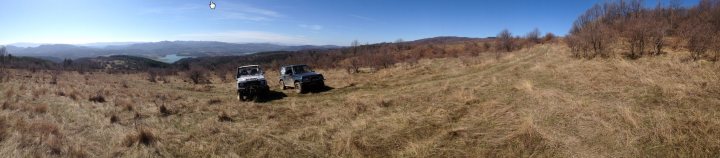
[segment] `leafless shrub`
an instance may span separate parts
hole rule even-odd
[[[71,146],[69,149],[69,154],[68,152],[69,157],[78,158],[84,158],[89,157],[87,152],[81,147],[75,146]]]
[[[381,100],[377,103],[378,106],[383,107],[389,107],[393,105],[393,101],[389,100],[383,100],[385,99]]]
[[[135,134],[128,134],[123,141],[123,143],[126,147],[130,147],[134,145],[135,144],[140,144],[148,146],[153,145],[158,139],[156,135],[151,132],[151,130],[144,128],[139,128],[136,132]]]
[[[570,36],[566,38],[566,42],[572,50],[573,56],[581,58],[608,57],[611,57],[610,52],[608,52],[608,47],[611,42],[609,34],[610,33],[610,29],[604,25],[597,23],[593,23],[582,26],[582,28],[574,28],[575,31],[572,31]]]
[[[514,38],[508,29],[503,29],[497,36],[497,43],[496,45],[498,50],[501,51],[510,52],[514,50]]]
[[[540,34],[540,32],[538,28],[536,28],[532,31],[526,34],[525,38],[530,42],[533,44],[541,43]]]
[[[63,145],[63,141],[61,137],[57,135],[50,135],[48,139],[45,140],[44,145],[48,147],[49,149],[49,153],[53,155],[59,155],[62,153]]]
[[[116,123],[120,121],[119,117],[114,114],[112,116],[111,114],[110,121],[111,125],[112,123]]]
[[[8,72],[6,72],[5,68],[3,68],[0,64],[0,83],[5,82],[7,79],[8,81],[9,76],[10,76]]]
[[[47,106],[49,105],[43,104],[37,104],[39,105],[35,105],[32,109],[35,113],[45,113],[47,112],[49,107]]]
[[[32,92],[33,98],[36,99],[43,95],[48,94],[49,89],[45,87],[41,87],[39,88],[33,89]]]
[[[191,69],[190,71],[186,72],[186,78],[190,79],[190,81],[194,84],[204,84],[209,83],[209,80],[207,78],[205,72],[204,74],[204,70],[199,69],[195,68],[197,69]]]
[[[218,117],[218,121],[223,122],[233,122],[234,120],[224,112],[222,112]]]
[[[7,122],[6,118],[4,117],[0,117],[0,142],[2,142],[6,139],[8,135],[8,131],[10,127],[10,126]]]
[[[9,88],[5,93],[5,98],[9,99],[13,97],[14,95],[15,97],[15,90],[11,88]],[[22,84],[21,86],[23,86]]]
[[[51,79],[49,83],[54,85],[58,83],[58,76],[60,75],[61,71],[51,71],[50,74],[51,75]]]
[[[556,35],[550,32],[549,32],[545,34],[542,40],[544,44],[545,43],[550,43],[556,39],[557,38]]]
[[[89,101],[93,102],[102,103],[106,102],[105,97],[101,94],[97,93],[99,94],[96,94],[96,95],[89,98]]]
[[[80,95],[78,91],[76,90],[72,90],[72,91],[68,93],[68,97],[72,99],[73,100],[77,101],[80,97]]]
[[[152,70],[148,70],[147,73],[146,79],[150,82],[154,83],[157,82],[157,70],[151,69]]]
[[[128,83],[127,85],[127,81],[121,81],[122,87],[123,88],[129,88]]]
[[[16,107],[9,102],[8,101],[4,101],[6,102],[3,102],[2,107],[3,110],[14,110],[18,108]]]
[[[173,114],[176,113],[168,109],[165,105],[163,105],[159,106],[159,109],[158,109],[162,117],[163,116],[168,116]]]
[[[627,55],[628,58],[635,59],[640,58],[644,54],[646,46],[648,43],[648,39],[649,33],[646,24],[643,20],[642,22],[640,17],[634,16],[628,25],[624,33],[620,35],[625,38],[623,39],[627,39],[629,52]]]
[[[207,104],[212,105],[221,103],[223,102],[219,99],[210,99],[212,100],[208,100]]]
[[[58,90],[57,92],[56,90],[56,95],[59,96],[63,96],[63,97],[67,95],[66,93],[65,95],[65,92]]]

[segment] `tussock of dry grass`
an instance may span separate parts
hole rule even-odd
[[[720,82],[720,64],[701,61],[684,63],[681,52],[672,52],[657,57],[634,60],[614,59],[579,60],[571,58],[565,47],[550,45],[540,45],[496,58],[494,53],[479,56],[425,60],[414,63],[400,63],[391,68],[351,75],[342,70],[317,70],[326,76],[330,91],[306,94],[284,92],[287,96],[265,102],[240,102],[236,100],[232,81],[205,85],[195,85],[184,82],[177,76],[165,77],[176,82],[150,83],[144,74],[79,74],[70,71],[58,75],[57,84],[48,84],[51,77],[18,70],[11,70],[12,77],[0,87],[2,107],[0,111],[0,155],[15,157],[51,156],[64,157],[376,157],[716,157],[720,154]],[[278,91],[277,71],[269,70],[266,74],[273,91]],[[86,99],[101,95],[106,102],[93,101]]]

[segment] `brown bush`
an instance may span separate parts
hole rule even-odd
[[[71,90],[73,91],[69,92],[68,97],[72,99],[73,100],[77,101],[80,97],[80,95],[78,91],[76,90]]]
[[[157,70],[151,69],[152,70],[148,70],[147,73],[146,79],[150,82],[154,83],[157,82]]]
[[[32,110],[36,113],[45,113],[47,112],[49,107],[47,106],[49,105],[43,104],[38,104],[40,105],[35,105]]]
[[[147,146],[155,145],[154,144],[158,139],[156,135],[152,133],[152,131],[148,129],[144,128],[140,128],[133,134],[128,134],[123,141],[123,143],[126,147],[130,147],[134,145],[135,144],[141,144]]]
[[[536,44],[541,43],[540,34],[540,32],[538,28],[536,28],[532,31],[526,34],[525,38],[530,42],[533,44]]]
[[[223,122],[233,122],[234,120],[224,112],[222,112],[218,117],[218,121]]]
[[[205,71],[198,68],[194,68],[196,69],[192,69],[185,74],[186,78],[190,79],[190,81],[194,84],[204,84],[209,83],[209,81],[206,76]]]
[[[51,71],[50,74],[51,75],[51,79],[49,83],[54,85],[55,84],[59,83],[58,82],[58,77],[61,73],[61,71]]]
[[[556,39],[557,38],[556,35],[550,32],[549,32],[545,34],[542,40],[543,43],[550,43]]]
[[[159,105],[159,111],[161,116],[168,116],[173,114],[176,113],[168,109],[165,105],[161,105],[160,107]]]
[[[211,99],[207,101],[207,104],[212,105],[222,103],[222,100],[218,99]]]
[[[105,98],[102,94],[98,94],[89,98],[89,101],[93,102],[102,103],[106,102]]]
[[[119,117],[113,114],[112,116],[111,114],[110,121],[111,125],[112,123],[116,123],[120,121]]]
[[[0,117],[0,142],[2,142],[6,139],[8,135],[8,131],[10,127],[10,126],[7,122],[6,118],[4,117]]]
[[[3,101],[2,108],[4,110],[14,110],[18,108],[14,106],[10,103],[11,102],[6,101],[4,103]]]
[[[514,38],[508,29],[503,29],[497,36],[497,42],[496,47],[497,45],[497,50],[508,52],[510,52],[514,50],[516,48],[514,47],[515,43]]]

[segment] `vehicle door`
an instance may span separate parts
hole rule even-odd
[[[283,67],[281,71],[282,74],[280,75],[283,77],[281,77],[285,84],[285,86],[292,86],[294,81],[292,79],[292,70],[288,67]]]

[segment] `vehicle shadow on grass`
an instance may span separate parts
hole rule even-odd
[[[335,89],[335,88],[327,86],[321,86],[323,87],[318,87],[310,88],[306,91],[309,93],[320,93],[329,91]]]
[[[285,93],[271,90],[266,93],[266,94],[259,96],[258,97],[255,101],[256,102],[263,103],[272,101],[277,100],[283,99],[284,98],[288,96]]]

